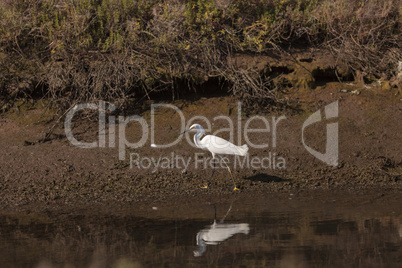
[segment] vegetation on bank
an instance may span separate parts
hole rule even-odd
[[[345,62],[354,73],[359,72],[366,76],[391,78],[396,75],[398,62],[402,61],[401,48],[401,8],[399,0],[254,0],[250,1],[230,0],[135,0],[0,0],[0,97],[4,103],[19,97],[46,96],[62,104],[100,99],[112,101],[123,108],[129,99],[151,98],[161,92],[173,98],[180,97],[185,90],[192,90],[209,79],[221,80],[231,93],[247,101],[265,104],[279,102],[278,93],[281,89],[273,83],[269,73],[256,73],[251,69],[239,69],[231,59],[237,54],[286,53],[290,48],[315,47],[330,49],[339,61]]]

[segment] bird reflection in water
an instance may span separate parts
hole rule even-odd
[[[197,245],[198,249],[194,251],[194,256],[197,257],[202,256],[206,250],[207,245],[217,245],[233,236],[237,234],[248,234],[250,229],[248,223],[236,223],[238,224],[230,223],[223,223],[225,219],[229,213],[233,205],[231,205],[226,214],[218,223],[216,220],[216,207],[214,204],[215,214],[213,225],[209,225],[197,233],[196,240]]]

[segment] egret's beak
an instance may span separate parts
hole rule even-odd
[[[179,134],[180,135],[185,134],[185,133],[190,131],[194,129],[189,129]]]

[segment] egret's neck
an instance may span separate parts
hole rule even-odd
[[[198,130],[196,134],[194,136],[194,142],[197,147],[202,148],[201,141],[201,137],[206,133],[202,130]]]
[[[197,257],[200,256],[204,255],[203,254],[206,250],[206,245],[202,237],[204,233],[204,232],[202,229],[197,235],[196,239],[198,247],[199,247],[197,251],[194,251],[194,255]]]

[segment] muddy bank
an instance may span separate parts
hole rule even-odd
[[[117,133],[114,147],[110,144],[109,125],[106,125],[105,148],[86,149],[73,146],[66,137],[62,123],[56,126],[49,142],[39,142],[53,125],[42,108],[32,108],[17,112],[13,111],[2,115],[1,122],[0,188],[2,192],[0,203],[6,209],[30,209],[39,210],[53,207],[90,207],[97,204],[132,204],[143,202],[169,200],[201,196],[237,195],[226,169],[218,167],[208,189],[201,189],[208,179],[212,171],[209,165],[210,156],[208,152],[191,147],[184,137],[173,146],[165,149],[151,147],[151,134],[135,122],[128,124],[125,130],[126,140],[136,144],[145,134],[149,136],[141,148],[124,148],[126,160],[119,160],[119,141]],[[306,192],[313,194],[317,190],[333,191],[343,190],[358,193],[364,189],[382,189],[386,193],[390,188],[394,194],[401,190],[401,136],[402,102],[396,90],[380,87],[369,89],[357,85],[330,82],[313,90],[299,90],[294,93],[294,97],[299,100],[298,111],[288,110],[265,115],[271,131],[248,133],[249,142],[267,147],[260,149],[250,146],[249,156],[242,162],[234,158],[228,158],[237,186],[245,197],[256,194],[267,195],[271,193]],[[177,101],[170,104],[180,109],[187,123],[196,115],[204,118],[195,118],[193,123],[200,123],[207,129],[206,120],[211,123],[209,132],[226,139],[232,139],[236,143],[245,143],[244,126],[252,116],[239,112],[238,102],[230,97],[213,97]],[[324,115],[324,106],[338,100],[339,116],[331,121],[339,124],[339,165],[331,167],[310,154],[302,144],[301,135],[303,124],[308,117],[320,108]],[[154,125],[154,144],[167,144],[175,141],[181,129],[181,118],[176,110],[168,107],[155,110]],[[100,141],[97,117],[87,118],[83,117],[72,122],[73,137],[82,142]],[[321,121],[305,129],[305,144],[317,152],[325,152],[326,122]],[[151,103],[146,103],[139,114],[151,130]],[[265,121],[255,119],[248,123],[249,128],[268,129]],[[223,129],[229,128],[228,118],[234,123],[234,133]],[[273,134],[273,123],[277,119],[276,138]],[[152,159],[161,161],[159,165],[154,165]],[[225,116],[226,120],[215,118],[220,115]],[[185,162],[176,162],[180,156]],[[242,126],[238,132],[238,123]]]

